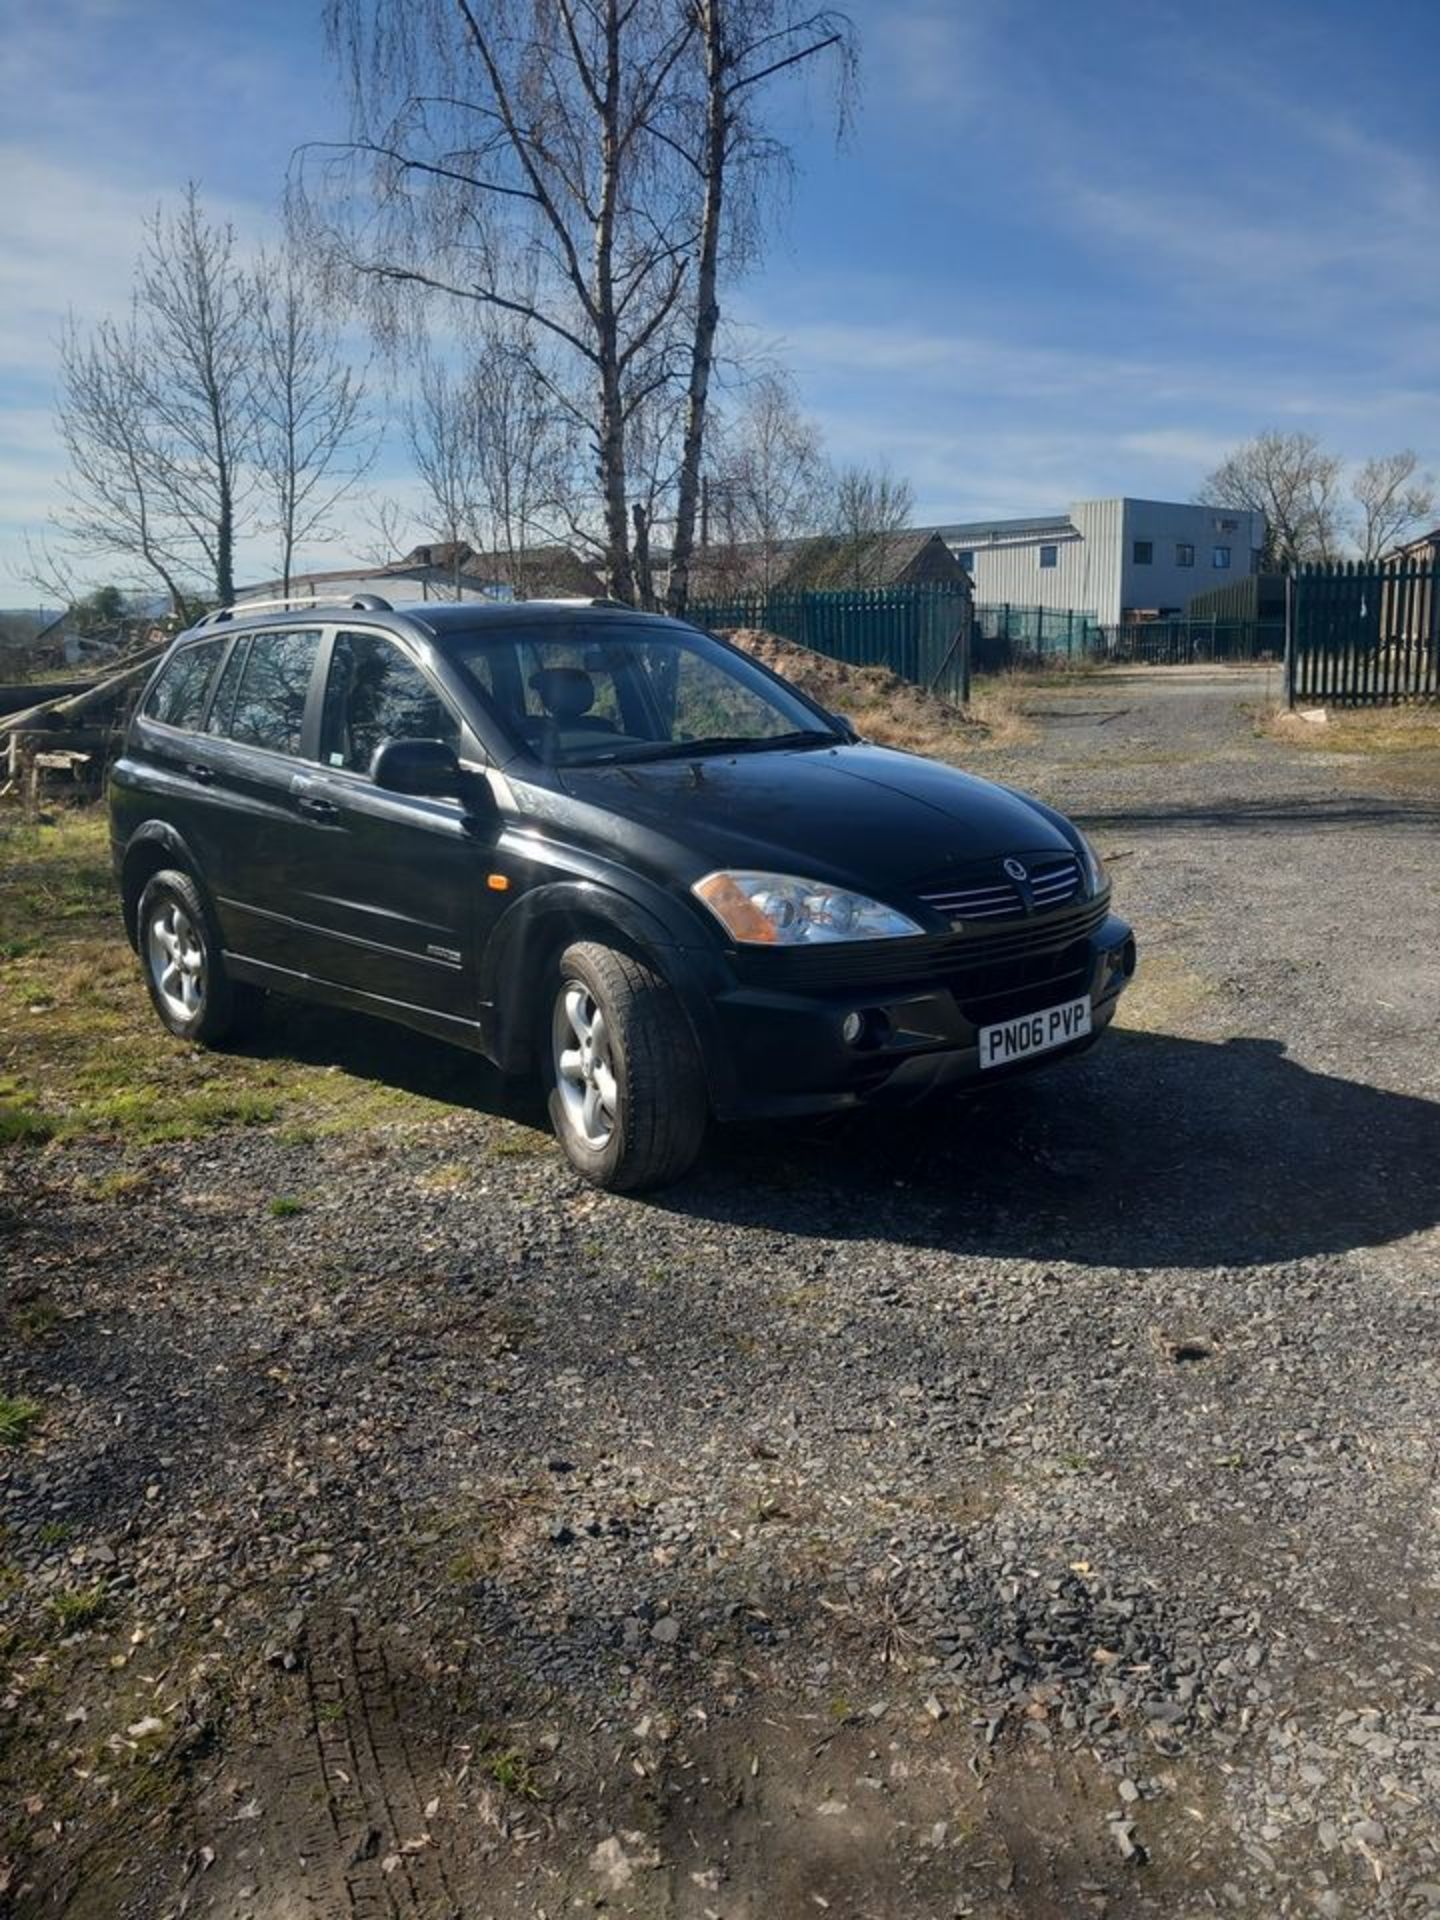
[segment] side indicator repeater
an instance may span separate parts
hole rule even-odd
[[[486,885],[489,889],[496,892],[504,892],[509,890],[511,884],[509,879],[505,874],[493,872],[487,875]]]

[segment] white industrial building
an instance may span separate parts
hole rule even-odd
[[[1200,505],[1118,498],[1073,502],[1065,512],[1028,518],[942,525],[937,530],[972,576],[976,606],[1007,604],[1089,614],[1104,627],[1140,618],[1182,613],[1193,596],[1258,570],[1266,532],[1263,514]]]

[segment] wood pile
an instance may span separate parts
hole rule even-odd
[[[59,781],[76,787],[94,784],[116,750],[129,710],[168,642],[148,647],[117,664],[116,669],[83,689],[61,691],[0,718],[0,800],[18,801],[32,814],[38,807],[42,789]]]

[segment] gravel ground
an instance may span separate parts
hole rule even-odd
[[[688,1183],[645,1202],[585,1190],[543,1137],[513,1128],[491,1083],[436,1124],[297,1142],[265,1127],[124,1153],[98,1142],[15,1152],[3,1165],[8,1387],[44,1407],[44,1425],[3,1459],[3,1885],[20,1914],[290,1916],[798,1916],[1440,1915],[1440,1231],[1440,767],[1285,746],[1254,731],[1264,675],[1199,671],[1105,676],[1033,695],[1038,741],[980,761],[1089,823],[1141,940],[1142,970],[1116,1030],[1086,1059],[970,1103],[811,1128],[727,1133]],[[441,1050],[406,1040],[396,1075],[447,1085]],[[311,1039],[343,1060],[356,1023],[316,1012]]]

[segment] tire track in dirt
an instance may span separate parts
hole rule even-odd
[[[462,1911],[425,1813],[440,1783],[427,1787],[405,1726],[406,1700],[381,1642],[367,1636],[353,1615],[339,1611],[312,1619],[305,1637],[303,1727],[274,1758],[260,1795],[269,1824],[262,1842],[270,1863],[258,1901],[254,1885],[239,1885],[216,1913],[260,1920],[398,1920],[448,1920]]]

